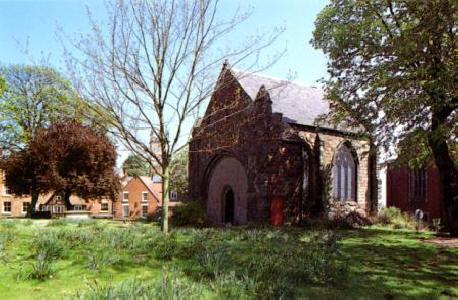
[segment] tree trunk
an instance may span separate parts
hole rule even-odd
[[[169,179],[170,181],[169,173],[170,169],[168,165],[164,165],[162,168],[162,230],[164,234],[168,234],[168,216],[169,196]]]
[[[445,124],[448,115],[447,111],[441,110],[443,111],[433,111],[432,118],[431,132],[429,133],[428,140],[436,165],[439,171],[442,191],[444,198],[444,202],[442,206],[445,229],[450,232],[451,235],[458,236],[458,201],[456,168],[452,159],[451,158],[447,144],[447,139],[446,135],[441,127],[442,124]]]
[[[29,218],[31,218],[33,214],[34,214],[36,209],[36,205],[38,201],[39,195],[36,191],[32,191],[31,194],[31,203],[29,211],[27,211],[26,217]]]
[[[63,196],[64,203],[66,207],[66,210],[72,210],[73,208],[73,206],[70,201],[71,192],[69,191],[65,191],[64,194],[64,198]]]
[[[378,187],[377,164],[377,148],[371,139],[370,145],[369,156],[368,158],[369,164],[370,190],[370,202],[369,213],[372,215],[376,214],[378,210]]]

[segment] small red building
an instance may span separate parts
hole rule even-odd
[[[389,164],[387,171],[387,201],[385,205],[399,207],[402,211],[414,213],[415,209],[420,209],[424,212],[425,220],[428,221],[437,218],[443,219],[442,213],[443,195],[441,191],[439,173],[438,168],[431,166],[420,168],[410,168],[406,166],[398,166],[394,164]]]
[[[126,178],[122,184],[122,189],[120,192],[119,200],[114,203],[114,219],[125,219],[134,220],[143,218],[147,218],[148,215],[154,213],[161,204],[162,185],[160,179],[156,177],[154,179],[146,176],[138,176],[134,177]]]

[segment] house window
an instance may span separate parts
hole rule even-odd
[[[74,205],[73,210],[78,211],[82,211],[87,209],[87,206],[85,205]]]
[[[29,202],[23,202],[22,205],[22,211],[25,212],[29,211],[31,207],[31,203]]]
[[[423,168],[414,168],[409,170],[409,199],[412,201],[425,201],[426,199],[426,191],[427,181],[426,170]]]
[[[9,201],[5,201],[3,204],[3,212],[6,213],[11,213],[11,202]]]
[[[107,201],[103,201],[101,204],[101,211],[108,211],[108,203]]]
[[[123,205],[122,208],[122,217],[123,219],[128,218],[129,212],[129,207],[126,203],[126,205]]]
[[[63,213],[64,211],[64,206],[62,205],[54,205],[50,206],[52,207],[52,212],[55,213]]]
[[[62,199],[60,195],[57,195],[56,197],[56,201],[61,201],[61,199]]]
[[[143,202],[147,202],[148,200],[148,192],[142,192],[142,200]]]
[[[127,192],[123,192],[123,202],[127,202],[129,197],[129,193]]]
[[[6,195],[10,195],[10,192],[8,187],[4,182],[3,185],[3,194]]]
[[[332,179],[333,195],[336,200],[343,201],[356,200],[356,164],[353,156],[347,146],[342,145],[338,150],[334,158],[334,163],[332,171]]]
[[[148,211],[148,206],[146,205],[142,205],[142,217],[145,218],[147,217]]]

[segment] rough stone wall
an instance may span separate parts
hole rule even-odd
[[[261,89],[255,100],[251,100],[231,73],[223,70],[204,117],[200,123],[194,128],[190,144],[189,165],[190,194],[193,199],[200,199],[206,204],[208,200],[208,186],[212,170],[222,157],[232,157],[238,160],[245,169],[247,177],[247,221],[268,221],[270,214],[270,202],[273,196],[284,198],[286,221],[300,221],[302,217],[306,217],[319,209],[326,208],[330,211],[344,206],[351,210],[357,210],[366,215],[368,208],[368,157],[366,153],[369,149],[368,143],[355,136],[332,131],[317,131],[317,127],[287,124],[280,113],[272,113],[269,95]],[[329,182],[327,171],[331,170],[333,157],[339,145],[344,142],[349,142],[356,153],[358,162],[357,175],[357,202],[348,204],[334,203],[326,187]]]
[[[351,211],[355,210],[364,216],[368,216],[370,211],[369,176],[369,142],[356,136],[339,133],[328,130],[314,131],[308,128],[299,126],[294,126],[300,137],[309,142],[316,141],[318,136],[320,146],[319,157],[319,163],[323,176],[323,194],[322,192],[323,201],[331,214],[341,211]],[[356,154],[357,166],[357,187],[356,203],[352,202],[344,203],[332,200],[331,170],[334,156],[339,147],[342,143],[347,143]]]
[[[282,120],[282,114],[271,113],[271,103],[267,94],[260,93],[255,101],[252,101],[233,77],[230,72],[223,72],[216,90],[209,104],[204,118],[198,127],[194,129],[193,136],[190,146],[190,183],[191,197],[207,201],[209,177],[212,169],[219,159],[223,157],[232,157],[238,160],[245,169],[247,177],[247,221],[268,220],[270,212],[270,197],[275,196],[282,196],[289,204],[298,202],[301,194],[301,183],[302,163],[300,155],[301,147],[296,144],[282,141],[285,124]]]

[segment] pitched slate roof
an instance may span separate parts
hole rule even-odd
[[[287,122],[308,125],[314,125],[315,118],[320,115],[329,112],[329,103],[323,99],[323,90],[312,87],[307,87],[298,83],[282,79],[274,78],[239,70],[230,70],[240,83],[245,92],[254,100],[261,86],[264,85],[270,96],[272,103],[272,111],[282,113]]]
[[[308,87],[299,83],[252,73],[245,71],[235,69],[231,69],[232,74],[239,82],[246,93],[254,100],[261,86],[264,85],[270,96],[272,103],[272,112],[277,113],[282,113],[284,118],[288,123],[292,123],[304,125],[316,126],[315,120],[319,116],[329,113],[329,102],[325,99],[323,90],[313,87]],[[355,130],[341,125],[335,126],[321,120],[319,123],[320,127],[331,129],[336,129],[342,131],[355,132]]]

